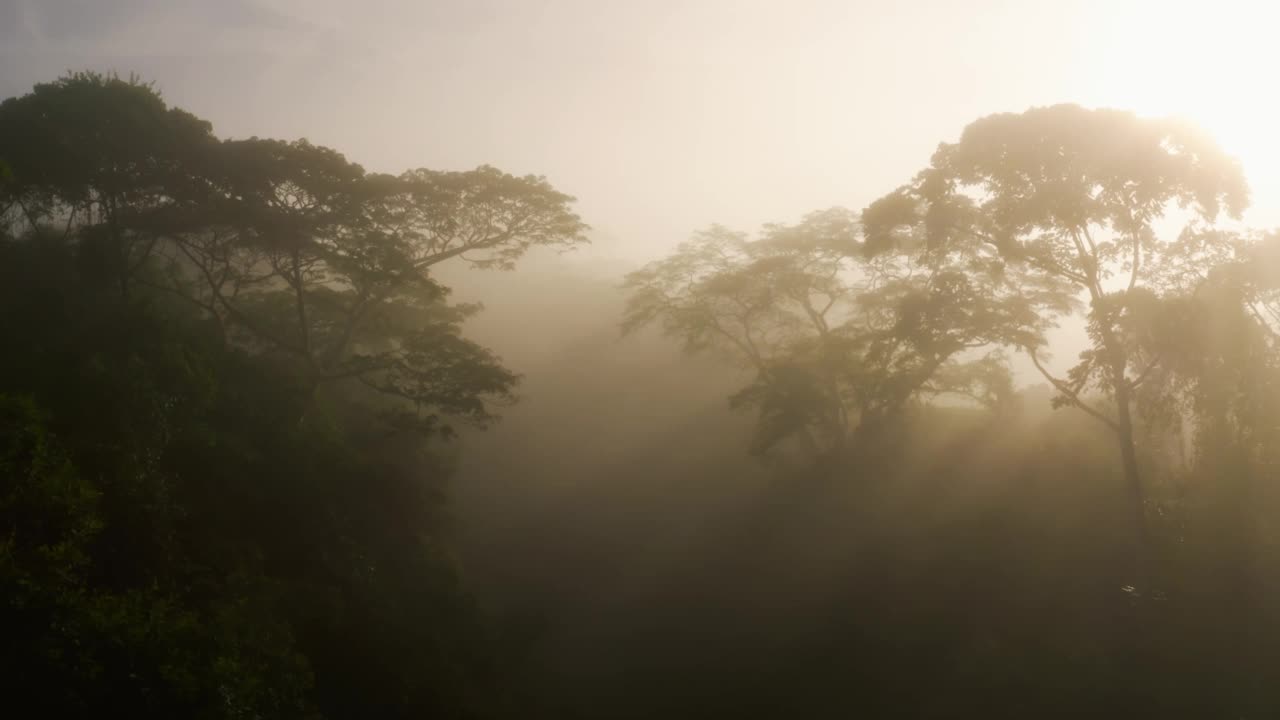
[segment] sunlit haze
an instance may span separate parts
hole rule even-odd
[[[697,228],[716,222],[747,229],[835,204],[859,208],[924,165],[938,141],[955,139],[965,124],[981,115],[1063,102],[1132,109],[1145,114],[1179,113],[1200,122],[1243,160],[1255,190],[1254,223],[1280,224],[1280,208],[1268,199],[1280,193],[1280,111],[1256,77],[1267,64],[1277,10],[1261,2],[1174,3],[1147,1],[946,0],[761,2],[749,0],[610,2],[587,0],[433,2],[386,0],[353,3],[330,0],[4,0],[0,6],[0,95],[15,95],[70,68],[112,69],[154,80],[171,101],[211,120],[221,136],[303,137],[337,148],[372,170],[397,171],[409,167],[464,169],[486,162],[510,171],[539,173],[580,199],[580,211],[598,233],[592,254],[634,262],[653,259]]]
[[[1242,0],[0,0],[0,717],[91,717],[322,720],[884,720],[1041,718],[1280,719],[1280,108],[1272,84],[1280,3]]]

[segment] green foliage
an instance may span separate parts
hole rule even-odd
[[[462,336],[462,322],[478,308],[451,305],[427,268],[463,253],[478,266],[508,267],[531,246],[580,243],[583,228],[563,196],[540,178],[514,178],[488,167],[464,174],[417,171],[400,178],[369,175],[336,152],[301,141],[217,141],[205,123],[166,105],[148,85],[81,73],[0,104],[0,155],[7,170],[0,188],[0,325],[14,342],[0,360],[0,622],[7,638],[0,670],[21,694],[14,702],[72,718],[117,711],[135,717],[481,717],[500,705],[486,634],[449,558],[442,514],[449,466],[427,439],[448,433],[451,419],[482,425],[493,419],[492,404],[510,402],[517,378],[492,352]]]

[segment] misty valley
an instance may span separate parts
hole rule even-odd
[[[0,613],[0,682],[11,717],[264,718],[1280,718],[1280,233],[1245,220],[1252,198],[1243,162],[1194,122],[1066,103],[975,116],[879,192],[746,228],[712,221],[633,261],[557,178],[493,167],[375,171],[322,142],[222,133],[145,79],[83,71],[40,82],[0,103]]]

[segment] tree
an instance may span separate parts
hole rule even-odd
[[[302,141],[219,141],[204,122],[165,104],[149,85],[79,73],[0,104],[0,321],[14,349],[0,356],[0,619],[9,639],[0,661],[25,694],[72,716],[98,708],[124,708],[137,717],[476,717],[496,704],[489,640],[449,556],[442,517],[451,458],[436,438],[453,418],[484,425],[496,404],[510,400],[517,377],[488,350],[462,336],[461,323],[475,307],[453,306],[430,270],[448,260],[507,270],[531,247],[576,245],[586,231],[569,198],[538,177],[515,177],[486,166],[470,172],[412,171],[399,176],[372,175],[334,151]]]
[[[1261,507],[1246,498],[1261,496],[1259,484],[1273,473],[1280,456],[1280,406],[1274,401],[1280,382],[1280,349],[1277,322],[1280,317],[1280,298],[1276,263],[1280,240],[1274,232],[1231,232],[1212,228],[1190,227],[1168,249],[1154,281],[1162,295],[1139,305],[1133,313],[1139,328],[1138,339],[1147,355],[1161,357],[1161,363],[1139,390],[1139,406],[1154,429],[1193,438],[1192,470],[1233,467],[1233,472],[1214,472],[1219,482],[1234,480],[1234,494],[1257,512]]]
[[[96,280],[113,282],[122,296],[127,294],[130,281],[141,268],[153,239],[134,232],[130,225],[137,218],[175,204],[174,191],[191,183],[192,166],[216,144],[209,124],[179,109],[168,107],[150,84],[82,71],[55,81],[36,85],[31,93],[0,102],[0,156],[6,171],[0,174],[0,221],[13,236],[42,229],[51,237],[82,242],[97,267]]]
[[[622,325],[626,333],[657,321],[667,334],[683,339],[688,350],[715,349],[729,354],[755,373],[755,380],[731,399],[734,406],[756,409],[760,417],[752,450],[764,453],[786,438],[799,438],[809,449],[822,453],[840,450],[852,434],[871,432],[893,419],[914,401],[951,394],[994,404],[1011,388],[997,350],[1038,326],[1022,298],[1010,294],[1002,269],[975,254],[937,253],[910,241],[875,244],[863,239],[862,225],[854,212],[838,208],[812,213],[795,226],[767,225],[756,241],[719,226],[697,234],[668,257],[631,274],[624,284],[631,293]]]
[[[1203,133],[1181,122],[1144,119],[1125,112],[1060,105],[1014,114],[994,114],[968,125],[957,143],[943,143],[914,182],[880,201],[876,232],[887,238],[907,227],[924,235],[928,244],[941,249],[987,245],[1038,285],[1027,288],[1027,297],[1042,314],[1057,316],[1080,294],[1088,297],[1088,348],[1064,378],[1051,374],[1042,363],[1043,340],[1020,343],[1023,350],[1058,393],[1054,404],[1078,407],[1116,434],[1132,514],[1138,583],[1146,584],[1148,544],[1145,491],[1140,477],[1132,407],[1135,393],[1163,359],[1146,352],[1135,341],[1134,311],[1153,291],[1149,286],[1171,244],[1157,233],[1159,223],[1175,207],[1194,211],[1202,222],[1212,222],[1221,212],[1237,217],[1246,205],[1247,191],[1240,166]],[[1110,399],[1110,409],[1091,403],[1088,393],[1098,391]]]
[[[409,171],[399,176],[370,174],[335,151],[308,143],[268,140],[216,141],[208,124],[165,104],[149,85],[96,75],[77,73],[0,106],[0,156],[10,171],[0,193],[0,215],[12,236],[31,231],[81,244],[99,276],[126,298],[140,289],[177,295],[201,310],[236,346],[296,363],[305,372],[312,395],[329,385],[358,383],[373,394],[395,399],[385,415],[398,426],[447,433],[446,416],[482,425],[492,419],[489,406],[509,402],[517,377],[487,350],[461,337],[460,325],[477,307],[448,305],[447,290],[430,279],[431,267],[453,259],[480,268],[510,269],[530,247],[569,247],[584,242],[586,226],[570,209],[573,198],[555,190],[540,176],[515,177],[487,166],[466,172]]]
[[[195,477],[174,472],[183,442],[199,434],[198,447],[215,446],[225,461],[203,463],[206,471],[220,474],[218,490],[234,497],[237,480],[269,488],[271,480],[253,472],[227,472],[234,447],[245,447],[228,426],[206,417],[203,401],[215,394],[205,347],[138,308],[122,308],[113,289],[83,282],[75,254],[66,247],[0,241],[0,322],[17,341],[0,362],[0,540],[1,623],[9,640],[0,659],[15,702],[48,706],[57,714],[78,717],[102,707],[126,707],[139,716],[248,717],[266,715],[305,717],[312,673],[295,649],[284,614],[276,611],[277,579],[264,577],[240,533],[224,531],[214,540],[200,534],[209,508],[186,503]],[[194,429],[211,425],[218,431],[198,434]],[[221,553],[229,545],[238,545],[242,553]],[[242,505],[238,511],[251,515],[259,511]]]

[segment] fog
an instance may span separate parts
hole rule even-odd
[[[745,230],[835,205],[861,207],[908,176],[976,116],[1062,102],[1190,115],[1243,157],[1258,201],[1251,211],[1260,225],[1280,223],[1280,208],[1262,200],[1280,191],[1280,143],[1273,138],[1280,108],[1257,88],[1256,72],[1266,66],[1272,11],[1249,0],[1215,2],[1213,9],[1145,0],[1064,3],[1048,1],[771,2],[722,0],[631,2],[484,0],[461,2],[290,0],[170,1],[164,0],[7,0],[0,4],[0,95],[15,95],[72,67],[133,72],[156,82],[170,101],[212,121],[222,137],[302,137],[339,150],[374,171],[397,172],[408,166],[464,170],[486,162],[513,173],[540,173],[579,198],[579,210],[597,230],[618,239],[609,252],[633,262],[650,261],[712,221]]]
[[[885,457],[868,456],[834,478],[802,461],[748,457],[752,416],[730,409],[726,397],[750,380],[750,373],[695,354],[652,332],[622,337],[616,325],[623,306],[617,287],[571,256],[543,254],[517,273],[476,278],[457,291],[464,297],[493,298],[468,330],[525,373],[520,400],[492,429],[465,434],[454,483],[456,547],[473,589],[524,663],[514,676],[528,703],[523,712],[554,717],[765,717],[862,713],[872,717],[942,717],[1052,706],[1067,715],[1110,701],[1113,707],[1148,707],[1128,699],[1103,700],[1086,686],[1111,687],[1094,672],[1129,682],[1147,669],[1107,669],[1113,660],[1083,660],[1088,671],[1067,674],[1052,666],[1061,653],[1089,657],[1094,633],[1128,633],[1123,586],[1123,501],[1107,438],[1078,414],[1051,412],[1045,385],[1026,393],[1017,412],[988,421],[960,416],[919,432]],[[1022,646],[1030,637],[1047,647],[1032,654]],[[1057,685],[1028,693],[1046,675]]]
[[[1277,11],[1248,0],[1179,6],[1156,1],[518,0],[0,0],[0,333],[0,582],[0,689],[57,717],[554,718],[1276,717],[1280,712],[1280,493],[1280,107],[1263,88]]]

